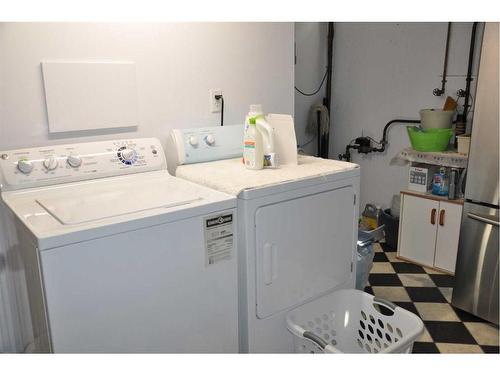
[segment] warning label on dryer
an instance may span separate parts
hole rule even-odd
[[[206,251],[206,266],[212,265],[223,261],[231,259],[233,253],[234,243],[233,213],[224,213],[219,215],[204,218],[205,249]]]

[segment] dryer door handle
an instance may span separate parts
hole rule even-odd
[[[266,285],[271,285],[273,281],[277,279],[277,248],[275,244],[265,243],[263,249],[263,259],[264,277],[264,281]]]

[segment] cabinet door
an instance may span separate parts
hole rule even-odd
[[[403,195],[403,206],[402,208],[400,237],[398,245],[398,254],[407,259],[425,265],[434,266],[434,260],[436,233],[438,222],[438,216],[439,202],[433,200],[421,198],[409,195]],[[434,220],[431,219],[434,215]]]
[[[445,202],[440,202],[439,213],[437,217],[438,228],[437,232],[436,247],[434,266],[447,271],[454,273],[458,246],[459,236],[461,221],[462,207],[461,205]]]

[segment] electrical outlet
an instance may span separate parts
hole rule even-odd
[[[211,89],[209,90],[210,108],[210,112],[212,113],[216,113],[221,112],[222,103],[221,100],[217,100],[214,96],[221,95],[222,95],[222,90],[220,89]]]

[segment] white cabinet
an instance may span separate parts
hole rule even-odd
[[[436,249],[434,261],[434,266],[454,273],[455,268],[458,245],[462,211],[462,205],[441,201],[439,204],[439,212],[438,227],[436,239]]]
[[[419,264],[437,268],[454,274],[462,211],[462,205],[456,201],[448,201],[425,195],[409,194],[402,192],[401,197],[401,209],[398,248],[398,256],[402,258]]]

